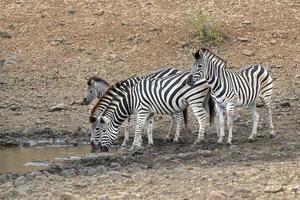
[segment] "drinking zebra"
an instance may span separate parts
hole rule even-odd
[[[254,140],[257,134],[257,129],[259,118],[256,108],[256,99],[259,97],[267,108],[269,120],[270,132],[270,136],[274,137],[272,118],[271,105],[270,106],[273,85],[271,76],[265,68],[258,64],[248,66],[239,71],[235,71],[227,68],[227,63],[221,58],[209,50],[204,48],[202,48],[193,55],[195,59],[191,70],[188,82],[189,85],[193,85],[200,79],[205,78],[207,81],[211,89],[212,97],[216,103],[216,107],[219,117],[220,136],[218,142],[222,144],[224,135],[224,117],[223,113],[226,108],[227,114],[227,124],[229,131],[227,144],[232,144],[232,135],[234,112],[236,106],[249,106],[252,113],[253,123],[252,133],[249,137],[249,140]]]
[[[173,114],[177,115],[187,108],[188,104],[192,108],[193,112],[197,119],[199,124],[199,130],[198,137],[195,143],[201,142],[204,138],[204,134],[206,121],[206,114],[204,106],[208,112],[214,107],[209,100],[209,87],[205,80],[200,80],[193,86],[188,86],[186,82],[190,72],[184,72],[169,76],[157,79],[144,79],[136,84],[133,88],[130,88],[127,92],[120,94],[113,92],[122,83],[118,83],[110,88],[99,101],[100,102],[105,101],[105,97],[114,94],[115,99],[110,103],[102,114],[98,116],[99,126],[91,128],[94,136],[92,144],[96,147],[99,147],[103,150],[108,150],[117,136],[118,128],[127,117],[133,113],[137,113],[137,120],[135,132],[135,136],[132,148],[141,148],[142,142],[141,134],[147,120],[153,113],[158,114]],[[91,122],[98,120],[91,114]],[[176,132],[176,136],[181,131],[177,129]]]
[[[128,89],[132,87],[141,80],[145,79],[146,78],[157,78],[164,77],[181,72],[178,69],[169,67],[170,68],[164,68],[157,70],[151,74],[146,76],[141,77],[133,76],[127,80],[123,82],[121,86],[120,91]],[[182,114],[182,112],[181,112],[176,115],[171,115],[171,123],[169,131],[167,137],[166,135],[166,140],[167,140],[171,139],[172,129],[175,123],[173,122],[177,121],[177,124],[176,129],[180,129],[182,119],[183,121],[183,118],[186,125],[187,113],[187,109],[185,109]],[[92,111],[92,114],[96,119],[106,107],[113,98],[113,96],[110,97],[106,96],[102,102],[97,104]],[[148,120],[148,140],[149,144],[153,144],[153,142],[151,134],[152,134],[153,120],[154,115],[151,115]],[[122,146],[126,146],[129,140],[129,138],[130,118],[128,118],[128,123],[127,121],[124,136],[124,142],[123,140]],[[98,88],[98,91],[93,93],[101,94],[100,97],[102,97],[102,96],[105,91],[101,90],[100,92],[99,89],[104,88],[102,83],[101,83],[102,87],[99,86],[100,85],[99,83],[97,88],[96,87],[92,88],[92,84],[89,84],[89,81],[87,82],[89,86],[86,90],[97,90]],[[174,136],[174,141],[178,142],[179,134],[178,134]],[[97,126],[97,121],[92,122],[92,127],[93,127]],[[93,97],[87,95],[84,99],[92,99]],[[98,78],[100,82],[103,82],[103,80]],[[92,82],[94,82],[95,84],[96,80],[94,78]],[[87,94],[91,94],[94,92],[87,92]],[[91,135],[91,140],[92,142],[93,135]],[[95,94],[94,97],[95,99]]]

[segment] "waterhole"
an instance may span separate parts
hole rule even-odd
[[[49,165],[50,161],[57,160],[78,159],[86,154],[90,153],[91,148],[90,145],[82,145],[75,146],[64,146],[60,145],[44,146],[19,147],[0,147],[0,174],[12,172],[10,173],[16,173],[27,172],[31,171],[38,170],[45,168]]]

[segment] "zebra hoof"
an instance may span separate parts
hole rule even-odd
[[[178,138],[174,138],[173,141],[175,143],[179,143],[179,139]]]
[[[217,143],[217,144],[222,145],[223,145],[223,141],[222,140],[218,140]]]
[[[232,144],[232,142],[231,141],[227,141],[226,145],[227,144],[229,146],[233,145]]]
[[[255,140],[255,138],[253,137],[248,137],[248,141],[250,142],[254,142]]]
[[[270,136],[270,138],[274,138],[273,139],[277,138],[276,134],[275,133],[271,133]]]
[[[170,137],[167,137],[164,139],[164,143],[168,143],[172,142],[172,139]]]

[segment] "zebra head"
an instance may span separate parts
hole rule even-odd
[[[85,96],[83,100],[83,104],[86,105],[87,105],[91,102],[96,98],[99,97],[97,98],[101,97],[106,90],[109,86],[109,84],[104,80],[96,76],[93,76],[88,79],[86,79],[87,81],[87,87]]]
[[[187,80],[187,84],[190,86],[192,86],[198,81],[201,79],[205,78],[205,74],[206,74],[204,67],[205,65],[204,60],[205,62],[205,57],[204,53],[200,50],[199,50],[194,54],[193,55],[195,60],[194,61],[192,65],[190,74]]]
[[[109,122],[107,117],[103,116],[99,116],[98,118],[92,117],[90,118],[91,126],[91,136],[90,143],[93,151],[99,149],[100,151],[107,152],[112,144],[112,143],[111,139],[107,133],[108,132],[109,132],[108,126],[109,128]]]
[[[86,90],[85,96],[83,100],[83,104],[86,105],[87,105],[92,101],[98,96],[98,93],[96,87],[96,82],[92,78],[88,80],[87,79],[87,84],[88,86]]]

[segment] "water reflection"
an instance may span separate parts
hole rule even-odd
[[[90,145],[80,145],[76,146],[50,146],[28,147],[0,147],[0,174],[4,173],[13,172],[25,172],[42,169],[46,167],[50,161],[54,159],[58,160],[73,159],[77,159],[81,156],[90,153]]]

